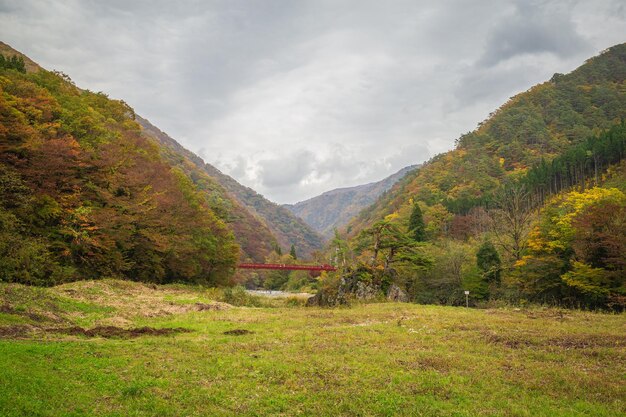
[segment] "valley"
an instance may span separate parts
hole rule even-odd
[[[299,67],[307,41],[287,53],[289,65],[282,72],[275,68],[279,59],[268,53],[248,66],[225,62],[224,68],[195,61],[198,49],[221,50],[222,39],[195,49],[178,80],[175,67],[159,60],[154,71],[143,64],[156,106],[142,104],[156,116],[163,101],[197,120],[179,120],[169,113],[149,121],[123,100],[78,86],[68,74],[47,69],[21,52],[0,41],[0,416],[626,416],[626,43],[618,43],[579,63],[567,74],[556,73],[525,91],[517,92],[435,157],[426,142],[440,147],[445,141],[430,131],[474,108],[456,96],[443,118],[406,122],[412,114],[429,114],[431,102],[394,78],[386,100],[373,82],[341,83],[317,74],[318,67]],[[369,178],[370,183],[331,190],[295,204],[277,204],[256,190],[275,196],[308,195],[352,182],[340,175]],[[511,71],[520,62],[479,55],[473,64],[461,60],[463,72],[490,65],[491,71]],[[195,132],[193,140],[180,134],[181,142],[211,144],[207,153],[188,149],[156,125],[168,121],[178,132]],[[477,96],[488,95],[482,81],[458,76],[446,82]],[[236,6],[226,18],[240,32],[254,26]],[[387,74],[387,54],[374,54],[385,71],[378,81],[383,84],[394,77]],[[350,64],[332,69],[348,72],[360,62],[352,54],[341,54]],[[432,64],[407,66],[401,73],[426,71]],[[333,32],[344,46],[356,32]],[[564,58],[548,49],[539,49],[542,59]],[[183,35],[177,30],[152,53]],[[332,94],[352,95],[352,108]],[[376,182],[372,173],[399,171]],[[127,75],[105,71],[114,83]],[[254,157],[244,153],[264,140]],[[370,62],[357,74],[370,78]],[[184,26],[196,31],[194,15]],[[32,53],[50,57],[36,45]]]

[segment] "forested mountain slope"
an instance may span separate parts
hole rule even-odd
[[[24,70],[28,72],[36,72],[42,69],[40,66],[25,55],[15,50],[4,42],[0,41],[0,52],[4,57],[8,59],[12,57],[20,58],[24,63]]]
[[[228,224],[234,216],[226,197],[210,177],[196,178],[197,172],[173,165],[163,155],[163,151],[157,142],[142,134],[141,126],[134,120],[134,111],[122,101],[112,100],[103,94],[79,89],[63,74],[46,71],[3,44],[0,62],[0,280],[47,285],[78,279],[113,277],[155,282],[189,281],[219,284],[229,279],[239,256],[239,247]],[[208,184],[205,189],[197,183]]]
[[[569,75],[555,74],[551,80],[513,97],[496,111],[474,131],[460,137],[454,150],[434,157],[419,170],[408,175],[375,203],[363,211],[351,224],[352,235],[390,214],[397,213],[406,220],[414,201],[422,201],[426,220],[430,221],[432,233],[439,233],[450,228],[463,228],[466,216],[472,208],[485,204],[506,178],[524,173],[528,168],[543,161],[548,162],[572,146],[579,144],[618,123],[626,116],[626,44],[619,44],[590,59]]]
[[[314,252],[323,249],[323,237],[301,219],[284,207],[270,201],[252,189],[240,184],[231,177],[223,173],[211,165],[205,164],[205,171],[221,184],[240,202],[249,210],[263,220],[277,239],[279,244],[283,249],[288,250],[292,244],[300,257],[308,257]]]
[[[264,220],[253,214],[231,194],[224,187],[222,179],[214,176],[215,168],[206,163],[199,157],[185,148],[169,136],[140,116],[136,116],[136,120],[141,126],[145,135],[156,140],[162,145],[161,152],[164,158],[171,164],[178,167],[188,175],[199,189],[206,192],[213,208],[221,214],[232,228],[237,241],[243,252],[243,257],[259,262],[263,261],[275,247],[277,239],[267,226]]]
[[[322,249],[323,244],[321,236],[317,233],[302,220],[294,215],[286,209],[268,200],[253,190],[240,184],[230,176],[224,174],[212,165],[206,163],[198,156],[183,147],[176,141],[141,117],[137,116],[137,121],[144,128],[144,132],[157,140],[168,149],[175,153],[167,159],[173,163],[190,168],[189,164],[208,175],[236,201],[231,217],[235,234],[244,251],[257,260],[261,260],[259,254],[267,255],[276,244],[287,250],[293,245],[301,256],[308,257],[315,251]],[[239,210],[239,206],[245,207],[245,212]],[[221,191],[219,198],[223,198]]]
[[[320,233],[327,239],[332,238],[334,229],[345,225],[363,209],[371,204],[381,195],[388,190],[399,180],[411,171],[417,169],[417,164],[404,168],[380,181],[352,187],[348,187],[331,190],[312,198],[292,205],[288,204],[283,206],[303,220],[315,230]]]
[[[512,98],[473,131],[460,137],[454,150],[436,156],[418,170],[411,172],[349,224],[347,241],[335,237],[329,248],[346,268],[345,280],[325,282],[317,300],[336,300],[337,296],[364,285],[373,286],[372,291],[386,291],[397,286],[407,293],[406,298],[425,303],[464,304],[466,291],[471,300],[482,302],[495,299],[516,303],[537,302],[572,307],[599,308],[621,311],[626,307],[626,43],[610,48],[567,75],[555,74],[552,79]],[[398,289],[391,296],[398,296]]]

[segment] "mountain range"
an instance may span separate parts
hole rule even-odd
[[[312,198],[295,204],[287,204],[283,206],[302,219],[317,232],[327,239],[331,238],[335,229],[341,228],[345,225],[362,210],[375,202],[377,198],[387,191],[398,181],[408,173],[417,169],[420,165],[413,165],[404,168],[380,181],[357,186],[334,189]]]
[[[286,208],[273,203],[206,163],[142,117],[123,101],[77,87],[66,74],[48,71],[5,44],[0,44],[0,281],[50,285],[73,280],[110,277],[160,283],[189,282],[217,285],[231,284],[239,260],[265,261],[269,258],[291,261],[291,256],[276,257],[272,254],[293,245],[298,255],[315,257],[335,227],[343,232],[325,249],[347,266],[348,280],[324,280],[320,289],[332,293],[340,282],[371,285],[406,293],[403,298],[424,302],[459,304],[468,290],[477,301],[493,297],[598,308],[625,309],[626,197],[626,44],[612,46],[568,74],[555,74],[549,80],[511,98],[472,131],[458,137],[455,148],[417,167],[408,167],[381,182],[335,190]],[[310,283],[304,275],[275,273],[256,283],[271,288],[299,288]]]
[[[390,214],[397,213],[403,221],[407,221],[413,203],[419,201],[423,203],[426,217],[439,218],[444,229],[466,215],[473,208],[481,205],[507,178],[521,175],[529,168],[543,161],[549,162],[572,147],[626,119],[626,91],[624,87],[626,76],[626,43],[609,48],[599,55],[589,59],[581,66],[569,74],[554,74],[551,79],[513,97],[478,125],[477,129],[461,136],[453,150],[437,155],[416,171],[412,172],[393,186],[391,190],[354,218],[350,224],[352,235]]]

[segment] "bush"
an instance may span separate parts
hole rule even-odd
[[[235,306],[262,307],[266,305],[261,297],[249,294],[244,287],[240,286],[233,287],[229,287],[224,289],[222,295],[222,301]]]

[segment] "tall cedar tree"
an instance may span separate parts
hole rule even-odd
[[[425,224],[422,212],[419,204],[415,203],[411,214],[409,220],[408,230],[415,241],[419,242],[424,241],[426,237],[425,228]]]
[[[501,264],[501,260],[495,247],[491,241],[485,240],[477,252],[476,259],[477,266],[483,271],[483,275],[488,283],[500,283]]]

